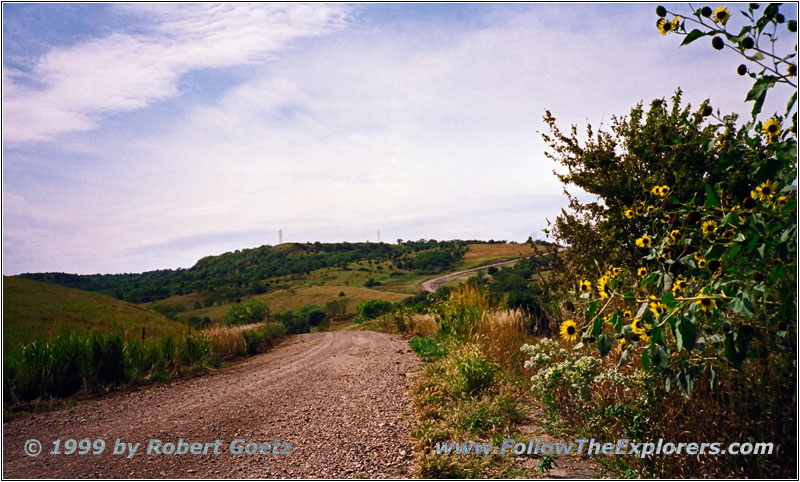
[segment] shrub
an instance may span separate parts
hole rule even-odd
[[[263,322],[269,317],[270,313],[268,306],[265,303],[254,300],[248,300],[242,303],[238,302],[232,304],[225,316],[225,322],[229,325],[243,325]]]
[[[423,360],[428,362],[438,360],[444,356],[445,352],[433,337],[422,337],[414,336],[409,340],[409,344],[412,350],[420,356]]]
[[[371,300],[360,303],[357,307],[358,315],[355,319],[355,323],[361,323],[368,320],[376,318],[381,315],[389,312],[394,309],[395,304],[391,302],[382,300]]]

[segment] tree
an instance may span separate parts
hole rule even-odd
[[[233,303],[226,314],[225,319],[226,324],[231,325],[240,325],[264,322],[270,315],[270,311],[268,307],[265,303],[254,300],[247,300],[241,303]]]

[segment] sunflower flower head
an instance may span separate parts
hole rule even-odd
[[[716,308],[716,304],[715,300],[711,298],[704,294],[702,294],[697,297],[699,298],[696,304],[702,311],[707,312],[711,310]]]
[[[633,218],[635,214],[633,210],[631,209],[626,209],[624,212],[624,214],[625,218],[629,219]]]
[[[717,225],[716,221],[712,220],[708,220],[702,223],[702,232],[705,236],[709,236],[713,235],[716,231],[717,227]]]
[[[755,198],[763,201],[767,201],[771,199],[774,195],[776,191],[776,186],[769,179],[755,188]]]
[[[730,13],[726,7],[722,6],[715,9],[712,17],[715,22],[724,25],[726,24],[730,17]]]
[[[597,280],[597,284],[596,284],[598,292],[601,298],[609,298],[609,295],[606,289],[607,283],[608,283],[608,279],[605,275]]]
[[[657,317],[659,317],[666,312],[667,308],[668,307],[664,304],[660,302],[650,302],[649,307],[650,311]]]
[[[772,117],[763,124],[762,131],[767,138],[770,143],[777,139],[777,136],[782,132],[782,126],[780,120],[776,117]]]
[[[635,242],[636,246],[643,248],[647,248],[651,246],[652,244],[652,239],[646,235],[639,238],[637,238]]]
[[[568,342],[573,342],[577,339],[578,333],[578,329],[576,324],[573,320],[569,319],[561,323],[560,330],[560,334],[563,339]]]
[[[648,271],[646,267],[639,267],[637,270],[637,275],[642,278],[646,277],[648,273]]]
[[[625,310],[622,315],[622,316],[624,319],[628,319],[632,318],[633,314],[632,311],[628,310]]]
[[[774,209],[781,209],[785,206],[787,205],[788,201],[787,197],[785,196],[778,196],[774,202]]]
[[[676,15],[671,22],[664,18],[658,18],[656,25],[661,35],[666,35],[667,33],[676,31],[678,27],[679,23],[679,19]]]
[[[673,283],[672,290],[673,294],[686,289],[688,286],[688,284],[686,280],[682,278],[677,278]]]
[[[581,280],[579,283],[579,292],[582,293],[587,293],[591,292],[592,289],[592,285],[590,281],[586,280]]]

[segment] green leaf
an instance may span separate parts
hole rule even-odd
[[[648,308],[648,303],[642,303],[640,307],[635,316],[635,318],[641,318]]]
[[[730,332],[725,335],[725,356],[732,364],[737,369],[741,368],[742,363],[746,356],[746,343],[741,336],[734,338],[734,333]]]
[[[644,278],[641,282],[641,287],[643,288],[656,279],[658,273],[651,273],[651,274]]]
[[[645,358],[649,358],[649,360],[653,365],[654,367],[658,367],[662,369],[666,369],[669,364],[669,359],[666,353],[663,348],[659,345],[652,345],[647,348],[643,354],[643,365]]]
[[[716,207],[720,205],[719,199],[714,191],[712,186],[705,182],[706,197],[705,208],[712,208]]]
[[[773,87],[778,79],[778,77],[766,75],[756,81],[751,89],[748,93],[745,100],[747,101],[751,101],[755,100],[766,92],[769,88]]]
[[[651,361],[649,355],[647,351],[643,351],[641,355],[641,357],[642,365],[645,371],[649,371],[651,366]]]
[[[709,260],[714,259],[718,259],[722,255],[723,255],[725,251],[725,247],[721,245],[713,245],[705,251],[704,257]]]
[[[583,342],[580,342],[574,346],[573,349],[574,350],[578,350],[582,348],[583,348],[584,345]]]
[[[689,396],[692,391],[697,378],[697,370],[691,366],[687,365],[682,367],[677,376],[677,380],[680,387],[685,396]]]
[[[593,323],[592,332],[594,337],[597,338],[600,334],[602,331],[603,322],[602,318],[598,316],[599,317],[596,317]]]
[[[681,319],[677,326],[676,338],[678,350],[684,348],[688,351],[691,351],[695,344],[696,338],[696,329],[695,325],[685,318],[681,317]]]
[[[688,33],[683,41],[680,46],[687,45],[700,38],[709,34],[705,33],[698,29],[694,29]]]
[[[626,349],[626,350],[623,351],[623,353],[618,362],[617,367],[618,368],[622,367],[627,362],[630,351]]]
[[[661,301],[664,304],[671,308],[674,307],[675,301],[674,295],[671,293],[667,293],[662,296]]]
[[[601,357],[605,357],[609,352],[611,348],[612,344],[612,339],[608,334],[603,333],[598,337],[597,342],[597,346]]]
[[[789,117],[789,115],[796,102],[797,96],[797,91],[795,91],[790,98],[789,103],[788,101],[785,117]]]
[[[587,320],[592,318],[592,317],[596,311],[598,306],[598,301],[593,301],[595,302],[590,303],[586,316]]]

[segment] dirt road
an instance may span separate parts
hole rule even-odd
[[[122,391],[57,411],[14,420],[3,425],[3,477],[8,478],[300,478],[413,477],[414,456],[408,434],[414,417],[409,412],[407,390],[419,361],[402,338],[376,332],[327,332],[295,336],[269,352],[245,360],[214,373],[192,379]],[[100,455],[52,455],[54,441],[61,438],[61,451],[65,450],[65,439],[104,439],[106,448]],[[209,443],[206,454],[146,454],[152,439],[160,439],[164,451],[181,439],[188,443]],[[231,442],[239,438],[259,445],[269,442],[271,453],[279,441],[278,452],[289,450],[291,454],[230,454]],[[141,444],[131,458],[113,454],[116,441]],[[41,455],[28,457],[22,449],[28,439],[38,439],[42,445]]]
[[[521,257],[508,260],[503,260],[488,264],[476,267],[449,273],[445,275],[430,279],[422,282],[420,286],[424,291],[431,292],[435,292],[443,282],[449,279],[460,275],[466,273],[477,271],[488,268],[492,266],[497,266],[515,263],[520,261]]]

